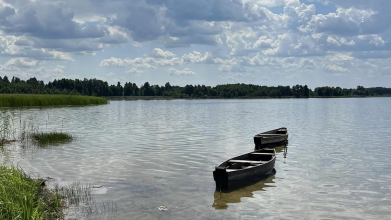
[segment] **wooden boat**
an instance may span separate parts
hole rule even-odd
[[[259,178],[267,174],[273,170],[275,162],[276,154],[275,150],[271,148],[263,148],[263,149],[252,152],[239,156],[235,157],[224,162],[216,167],[213,173],[214,179],[216,183],[216,188],[222,190],[226,190],[235,186],[239,184],[243,181],[247,181],[255,178]]]
[[[282,127],[280,128],[261,133],[254,136],[254,140],[255,148],[258,149],[264,146],[272,145],[276,145],[281,144],[287,141],[288,137],[288,129],[284,127]]]

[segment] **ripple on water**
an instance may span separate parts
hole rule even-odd
[[[27,171],[44,176],[58,177],[67,182],[77,181],[102,184],[109,191],[95,195],[99,201],[116,200],[119,207],[115,219],[127,219],[131,216],[136,219],[183,219],[189,216],[200,219],[381,219],[390,214],[391,201],[390,184],[391,180],[390,167],[391,118],[388,113],[391,108],[390,98],[368,99],[295,99],[237,100],[111,101],[109,105],[75,108],[21,109],[23,116],[33,115],[41,128],[46,128],[46,121],[49,114],[48,129],[66,131],[78,136],[77,141],[58,147],[32,152],[14,150],[0,157],[0,162],[17,163]],[[277,149],[276,173],[270,183],[261,182],[234,192],[217,197],[212,172],[215,166],[229,158],[251,151],[254,147],[252,138],[256,133],[282,126],[287,126],[291,130],[287,152],[282,148]],[[168,212],[159,212],[157,208],[162,205],[168,208]]]

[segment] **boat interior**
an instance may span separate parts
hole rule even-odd
[[[277,129],[261,133],[256,135],[255,137],[258,136],[267,136],[265,137],[269,136],[282,135],[286,135],[287,133],[287,128],[282,127],[282,128]]]
[[[241,169],[244,169],[249,168],[263,164],[268,162],[273,159],[274,155],[275,157],[274,149],[268,149],[266,148],[233,158],[225,162],[218,167],[222,168],[226,168],[227,172],[234,171]]]
[[[281,128],[277,130],[276,133],[277,134],[286,134],[287,133],[287,129],[285,128]]]

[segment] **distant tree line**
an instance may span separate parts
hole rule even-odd
[[[62,79],[51,81],[46,84],[42,81],[38,80],[34,77],[24,81],[17,77],[12,77],[11,81],[7,76],[0,77],[0,93],[35,94],[63,94],[76,95],[99,96],[163,96],[179,98],[235,98],[268,97],[294,97],[298,98],[315,97],[354,96],[391,96],[391,88],[375,87],[377,88],[366,88],[359,86],[355,89],[343,89],[339,87],[318,87],[313,90],[309,89],[307,85],[283,86],[263,86],[248,84],[232,84],[218,85],[214,87],[202,85],[173,86],[168,82],[163,86],[155,85],[151,85],[148,81],[139,87],[134,83],[126,82],[123,87],[119,81],[116,85],[110,85],[105,81],[97,79]]]
[[[316,87],[313,93],[313,96],[325,97],[342,96],[391,96],[391,88],[378,87],[366,88],[362,87],[364,86],[359,86],[358,85],[356,89],[351,89],[336,87],[329,87],[327,86],[323,87]]]

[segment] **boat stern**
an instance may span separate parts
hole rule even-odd
[[[215,167],[215,170],[213,171],[213,175],[216,185],[216,189],[227,189],[228,187],[228,174],[225,167]]]
[[[262,145],[262,136],[258,135],[255,135],[253,139],[254,141],[255,146],[256,148]]]

